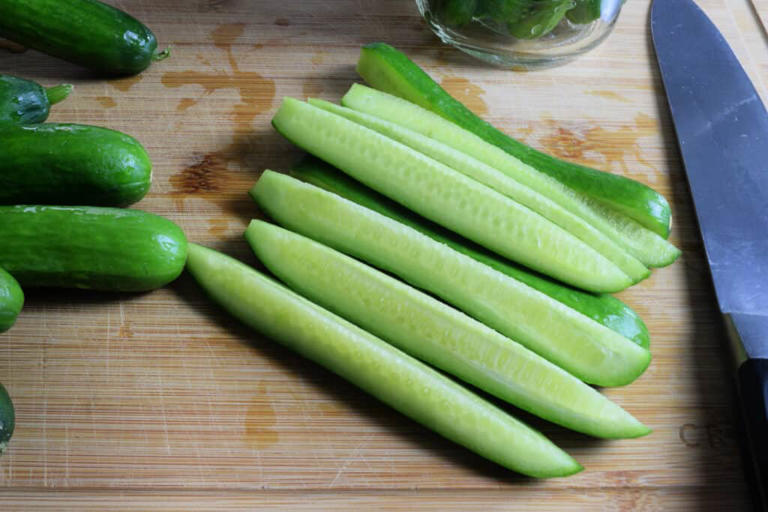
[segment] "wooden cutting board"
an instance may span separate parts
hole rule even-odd
[[[472,109],[514,136],[557,155],[635,178],[667,195],[675,214],[671,240],[684,250],[679,262],[620,295],[644,317],[652,335],[653,364],[632,386],[604,392],[655,430],[650,436],[638,440],[599,441],[531,420],[587,468],[573,478],[538,481],[518,477],[444,440],[388,409],[337,377],[244,328],[209,302],[187,275],[160,291],[135,296],[65,291],[29,291],[26,307],[15,329],[0,336],[0,377],[17,404],[17,431],[8,453],[0,461],[0,510],[190,510],[195,509],[390,510],[742,510],[749,507],[733,413],[729,358],[650,41],[647,0],[628,1],[614,33],[600,48],[565,67],[523,74],[487,68],[436,41],[409,0],[263,1],[229,0],[114,1],[153,27],[162,46],[172,45],[172,57],[134,78],[108,82],[37,52],[0,52],[0,70],[50,83],[66,81],[77,85],[71,98],[55,107],[51,121],[91,123],[129,132],[145,145],[155,165],[152,193],[136,207],[167,216],[182,225],[191,240],[219,249],[256,264],[241,236],[248,220],[259,214],[245,193],[265,168],[284,170],[301,154],[272,130],[269,121],[283,96],[338,98],[357,78],[354,68],[360,44],[381,39],[401,48]],[[705,0],[700,2],[726,34],[759,88],[768,76],[765,34],[751,5],[741,0]]]

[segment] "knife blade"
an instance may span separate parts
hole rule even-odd
[[[764,509],[768,508],[768,296],[768,114],[753,85],[723,36],[702,10],[691,0],[654,0],[651,11],[651,33],[714,285],[719,306],[724,316],[738,365],[737,381],[748,440],[754,466],[759,504]]]

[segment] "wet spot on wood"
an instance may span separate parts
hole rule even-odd
[[[538,145],[543,147],[544,151],[563,159],[609,171],[618,168],[626,173],[630,171],[630,164],[638,163],[652,171],[647,174],[650,181],[657,179],[657,174],[649,161],[644,159],[640,139],[658,134],[659,129],[656,120],[642,113],[637,113],[633,124],[624,124],[614,129],[601,126],[585,128],[548,119],[542,121],[548,134],[538,140]],[[627,162],[628,157],[634,161]]]
[[[227,50],[242,34],[246,26],[246,23],[233,23],[229,24],[222,24],[211,32],[211,38],[213,41],[215,46]]]
[[[227,219],[219,218],[213,218],[208,220],[209,227],[208,228],[208,233],[213,236],[219,238],[225,238],[229,227],[229,222]]]
[[[116,106],[117,104],[115,100],[112,97],[108,96],[100,96],[95,98],[104,108],[112,108]]]
[[[613,91],[605,90],[592,90],[586,91],[586,95],[587,94],[604,98],[616,101],[627,103],[632,103],[632,100],[621,95]]]
[[[257,387],[257,395],[249,406],[246,412],[244,429],[247,442],[251,447],[258,450],[267,448],[275,444],[279,441],[279,432],[275,429],[276,423],[276,417],[274,409],[270,401],[267,385],[261,381]]]
[[[324,88],[321,81],[313,80],[309,79],[304,82],[302,89],[302,94],[303,98],[314,98],[320,96],[324,90]]]
[[[210,61],[202,54],[198,54],[197,53],[196,58],[200,63],[204,65],[209,66],[211,65]]]
[[[441,86],[452,96],[465,105],[476,114],[481,115],[488,113],[487,105],[481,97],[486,93],[482,88],[472,83],[464,77],[453,77],[449,76],[442,79]]]
[[[280,26],[290,26],[291,24],[290,20],[286,18],[277,18],[274,23],[275,25]]]
[[[210,153],[196,157],[195,161],[180,172],[170,177],[169,181],[175,191],[187,194],[202,194],[216,192],[220,191],[226,188],[228,180],[228,173],[225,160],[216,153]]]
[[[118,331],[118,336],[125,339],[132,338],[134,334],[130,323],[126,321],[126,322],[122,323]]]
[[[109,81],[110,84],[117,89],[123,92],[127,92],[129,90],[141,80],[141,75],[137,75],[133,76]]]
[[[198,103],[198,100],[190,98],[182,98],[177,105],[176,108],[177,111],[181,112],[185,111]]]
[[[260,49],[264,48],[264,44],[260,43],[257,43],[253,45],[254,50],[255,49]]]
[[[325,52],[316,52],[310,60],[313,65],[319,65],[323,63],[325,58],[326,54]]]

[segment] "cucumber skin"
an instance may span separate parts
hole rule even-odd
[[[195,244],[190,244],[188,270],[213,300],[246,324],[292,350],[332,371],[378,399],[443,436],[509,469],[531,476],[542,478],[567,476],[583,469],[578,463],[542,435],[441,374],[365,331],[311,302],[243,263],[217,252]],[[527,439],[516,439],[518,432]],[[528,452],[529,458],[520,453]]]
[[[15,411],[10,396],[4,386],[0,382],[0,456],[4,453],[5,449],[13,434],[15,427]]]
[[[48,118],[50,107],[50,102],[43,87],[36,82],[9,75],[0,74],[0,123],[28,124],[44,122]]]
[[[650,337],[647,327],[639,315],[620,300],[608,294],[596,295],[573,288],[532,272],[509,261],[496,256],[472,242],[450,232],[426,219],[419,217],[391,200],[360,183],[353,180],[331,166],[313,157],[307,157],[294,166],[291,174],[304,181],[327,190],[400,222],[426,235],[539,291],[578,311],[647,349],[650,347]]]
[[[126,134],[105,128],[84,125],[47,123],[35,125],[14,126],[8,125],[0,127],[0,138],[3,142],[0,146],[0,204],[29,204],[123,206],[139,201],[148,191],[151,185],[152,169],[150,158],[139,142]]]
[[[143,211],[112,208],[48,206],[20,206],[0,206],[0,265],[16,278],[22,287],[58,287],[135,292],[152,290],[173,281],[183,270],[186,260],[187,240],[181,229],[168,219]]]
[[[606,204],[635,220],[664,238],[668,237],[671,218],[670,208],[666,199],[649,187],[632,179],[561,160],[536,150],[510,137],[480,118],[451,96],[427,74],[406,56],[394,48],[384,43],[373,43],[363,46],[357,68],[358,74],[373,87],[410,101],[430,110],[469,131],[540,171],[549,175],[574,189]]]
[[[24,295],[22,290],[17,281],[6,271],[0,267],[0,333],[7,331],[14,325],[16,319],[23,307],[24,301]]]
[[[572,375],[510,339],[445,304],[382,272],[311,239],[264,221],[252,220],[244,235],[261,262],[288,287],[319,305],[355,324],[410,355],[509,403],[563,427],[596,437],[612,439],[641,437],[651,431],[621,408]]]
[[[155,55],[157,41],[151,30],[127,13],[96,0],[3,0],[0,4],[0,36],[28,47],[108,75],[130,75],[139,73],[150,65]]]

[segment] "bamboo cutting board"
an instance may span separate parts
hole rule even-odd
[[[734,413],[728,354],[650,41],[647,0],[628,1],[614,33],[599,49],[564,67],[526,74],[487,68],[442,45],[430,34],[410,0],[331,0],[296,2],[229,0],[113,1],[153,27],[162,46],[173,45],[172,57],[136,77],[108,82],[36,52],[0,51],[0,70],[52,84],[63,80],[77,85],[71,98],[55,107],[51,121],[93,123],[135,135],[149,151],[155,166],[152,192],[137,207],[170,217],[184,228],[190,238],[256,264],[241,236],[248,220],[259,214],[245,193],[264,168],[287,169],[301,154],[273,131],[268,123],[283,96],[339,98],[357,77],[354,70],[360,44],[380,39],[399,47],[478,113],[517,138],[560,156],[639,179],[664,193],[673,205],[674,223],[671,240],[684,250],[679,262],[620,295],[644,317],[652,335],[653,364],[634,385],[604,392],[655,430],[638,440],[598,441],[533,419],[529,420],[586,466],[584,473],[565,479],[537,481],[516,476],[442,439],[373,400],[330,373],[242,327],[208,301],[187,275],[162,291],[120,296],[89,292],[31,290],[16,328],[0,336],[0,378],[15,399],[18,427],[9,451],[0,461],[0,510],[251,510],[258,507],[285,510],[743,510],[749,508]],[[765,37],[758,15],[767,11],[738,0],[701,0],[761,89],[768,76]]]

